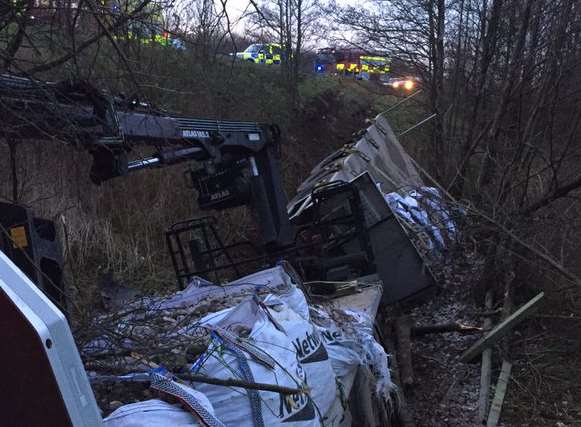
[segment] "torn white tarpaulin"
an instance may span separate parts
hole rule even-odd
[[[362,364],[365,359],[362,354],[361,349],[354,335],[347,335],[332,319],[326,310],[316,307],[312,307],[311,310],[313,322],[321,334],[326,347],[331,359],[333,370],[338,378],[344,385],[347,377],[351,374]]]
[[[388,356],[384,349],[375,339],[373,333],[373,320],[365,313],[348,309],[334,308],[334,317],[342,319],[338,324],[328,312],[320,307],[312,307],[311,312],[313,321],[320,331],[330,356],[335,373],[342,382],[344,387],[350,390],[357,369],[361,368],[370,370],[375,380],[375,393],[387,401],[394,386],[392,382],[388,364]]]

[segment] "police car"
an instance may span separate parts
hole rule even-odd
[[[280,64],[283,56],[283,50],[279,44],[269,43],[263,44],[252,44],[242,52],[236,53],[236,58],[247,61],[259,64]]]

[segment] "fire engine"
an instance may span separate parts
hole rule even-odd
[[[347,48],[329,48],[319,49],[315,61],[315,73],[324,73],[344,75],[352,75],[357,77],[364,73],[368,75],[379,75],[389,73],[391,60],[385,55],[369,53],[359,49]]]

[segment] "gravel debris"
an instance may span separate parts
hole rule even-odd
[[[462,334],[453,332],[420,336],[412,339],[412,360],[415,380],[415,384],[410,392],[406,392],[406,398],[414,413],[417,426],[451,426],[466,427],[483,425],[477,420],[480,377],[480,363],[464,364],[459,361],[461,354],[480,337],[480,334]],[[472,293],[474,278],[478,276],[479,262],[473,262],[447,266],[437,273],[440,288],[437,294],[422,304],[411,309],[410,314],[415,325],[429,325],[459,322],[468,325],[481,326],[482,320],[473,314],[476,310]]]

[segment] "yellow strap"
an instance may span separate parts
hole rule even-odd
[[[10,228],[10,235],[14,248],[18,248],[22,249],[28,247],[28,243],[25,226],[18,226],[16,227]]]

